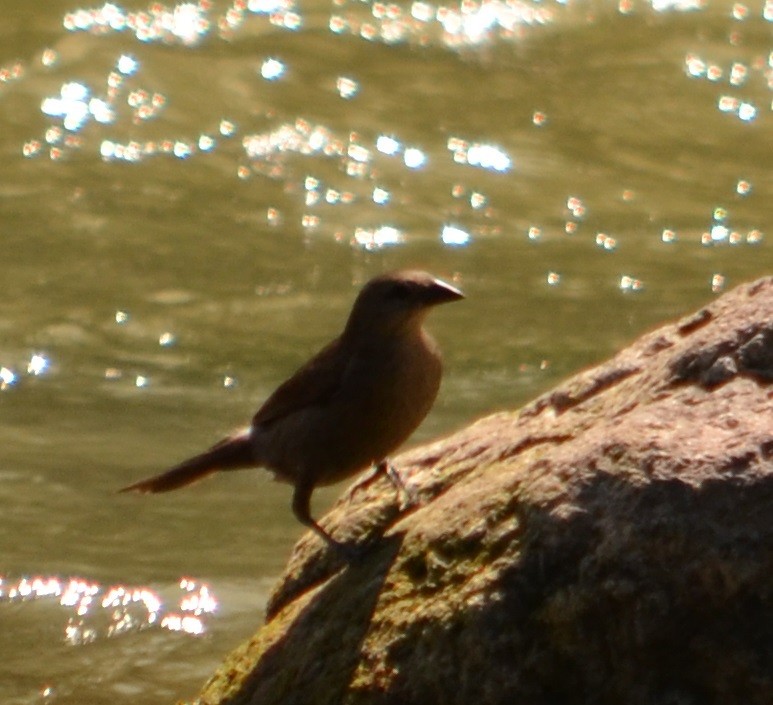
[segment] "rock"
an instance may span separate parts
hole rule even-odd
[[[395,492],[384,478],[351,488],[325,520],[336,537],[374,544],[362,561],[346,567],[309,534],[299,544],[268,605],[266,624],[228,659],[203,689],[198,702],[240,704],[530,704],[578,703],[771,705],[773,698],[773,276],[735,289],[689,318],[646,335],[608,362],[576,376],[518,412],[493,415],[444,440],[403,455],[395,464],[420,501],[401,512]]]

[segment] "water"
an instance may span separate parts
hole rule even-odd
[[[440,399],[412,443],[438,437],[494,409],[515,408],[567,375],[612,353],[642,332],[710,300],[722,290],[771,271],[770,224],[773,220],[772,10],[763,4],[606,2],[458,5],[352,3],[252,4],[240,13],[222,1],[201,8],[132,4],[77,14],[69,2],[0,3],[0,267],[4,291],[0,308],[0,499],[1,503],[0,688],[3,703],[156,703],[192,696],[221,658],[260,624],[265,598],[301,531],[288,510],[289,491],[258,472],[226,476],[162,498],[115,495],[117,488],[197,451],[249,418],[261,399],[339,329],[359,285],[378,271],[417,265],[458,282],[469,299],[434,312],[430,323],[445,352],[447,370]],[[314,496],[317,514],[341,491],[334,488]]]

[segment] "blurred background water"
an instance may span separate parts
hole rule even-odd
[[[516,407],[576,370],[604,358],[647,329],[687,312],[728,288],[770,272],[773,202],[773,2],[630,0],[416,2],[252,0],[171,4],[133,2],[80,8],[61,0],[33,3],[0,0],[0,267],[3,295],[0,299],[0,700],[4,703],[156,703],[191,697],[223,656],[260,625],[265,597],[302,530],[289,512],[289,490],[258,472],[233,474],[163,497],[117,496],[117,488],[200,450],[246,420],[269,391],[339,330],[360,284],[376,273],[401,266],[423,267],[460,285],[467,301],[435,312],[429,321],[446,354],[446,374],[440,398],[412,444],[448,433],[490,411]],[[317,514],[341,491],[336,487],[315,497]]]

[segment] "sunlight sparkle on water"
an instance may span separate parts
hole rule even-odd
[[[130,55],[124,54],[119,57],[119,58],[116,64],[116,69],[125,76],[130,76],[136,73],[139,69],[139,61]]]
[[[0,67],[0,88],[4,85],[20,79],[24,76],[24,67],[21,62],[17,62],[9,66],[4,66]]]
[[[596,245],[603,249],[607,251],[611,251],[615,250],[617,246],[617,242],[615,238],[608,235],[604,233],[598,233],[596,236]]]
[[[37,353],[32,355],[27,365],[27,373],[34,376],[38,376],[44,373],[49,368],[49,361],[44,355]]]
[[[460,227],[453,225],[444,225],[441,231],[441,241],[446,245],[460,247],[465,246],[471,242],[471,234]]]
[[[247,4],[247,9],[253,13],[270,14],[278,11],[284,8],[287,9],[292,6],[292,3],[285,3],[281,0],[250,0]]]
[[[498,172],[508,172],[512,167],[512,160],[503,149],[494,145],[478,143],[476,142],[470,143],[461,138],[453,137],[448,140],[447,147],[452,153],[455,162]]]
[[[705,5],[707,0],[651,0],[651,4],[654,11],[658,12],[675,11],[689,12],[702,9]]]
[[[126,144],[121,144],[104,139],[100,145],[100,153],[103,159],[108,160],[112,159],[129,162],[140,162],[147,154],[153,154],[156,150],[154,143],[147,143],[143,144],[135,141],[132,141]]]
[[[194,150],[194,146],[192,144],[178,140],[174,144],[172,151],[175,157],[181,159],[185,159],[189,157],[193,154]]]
[[[379,205],[386,205],[391,200],[391,196],[388,190],[378,186],[373,189],[372,198],[375,203]]]
[[[393,156],[399,153],[402,149],[402,145],[396,138],[386,135],[380,135],[376,141],[376,149],[382,153],[389,156]]]
[[[41,152],[43,146],[41,141],[37,140],[30,140],[24,144],[22,148],[22,152],[23,156],[29,158],[38,156]]]
[[[470,195],[470,204],[472,208],[477,210],[482,208],[488,203],[488,199],[484,194],[477,192],[472,192]]]
[[[328,24],[330,31],[335,34],[341,34],[347,31],[351,31],[351,27],[344,17],[335,14],[331,14]]]
[[[104,124],[109,124],[114,122],[116,118],[115,112],[109,103],[104,100],[97,98],[92,98],[89,102],[89,111],[97,122]]]
[[[65,129],[73,131],[80,129],[88,119],[89,113],[88,101],[89,89],[83,84],[75,82],[62,84],[59,97],[49,97],[44,99],[41,104],[41,111],[48,116],[62,118]]]
[[[414,1],[411,6],[410,13],[412,17],[420,22],[426,23],[434,19],[435,13],[435,7],[431,4],[426,2]]]
[[[46,143],[51,145],[56,144],[62,141],[64,134],[63,129],[58,127],[59,126],[55,126],[47,129],[44,136]]]
[[[18,381],[18,377],[12,370],[4,366],[0,367],[0,391],[4,391]]]
[[[478,44],[492,40],[498,31],[509,36],[521,25],[544,25],[553,21],[554,13],[550,8],[524,2],[503,2],[499,0],[484,0],[480,2],[462,2],[459,10],[446,6],[438,8],[436,19],[441,25],[446,34],[445,41],[449,46],[457,46],[467,44]]]
[[[96,582],[83,579],[35,576],[11,581],[0,577],[0,602],[26,602],[44,599],[53,600],[66,610],[67,619],[63,629],[64,642],[72,647],[90,643],[100,638],[110,638],[156,626],[197,636],[206,632],[208,618],[218,610],[218,602],[208,585],[188,578],[181,579],[178,589],[184,591],[178,600],[177,608],[182,614],[170,612],[164,613],[164,603],[159,593],[148,588],[117,585],[106,587]]]
[[[213,150],[217,144],[215,139],[209,135],[203,134],[199,136],[197,144],[199,151],[204,152],[208,152]]]
[[[731,96],[723,95],[718,100],[718,107],[721,112],[737,112],[740,102],[735,97]]]
[[[688,75],[697,78],[705,76],[707,68],[705,62],[699,57],[693,54],[688,54],[685,58],[685,69]]]
[[[738,118],[744,122],[750,122],[756,119],[758,112],[757,108],[751,102],[743,101],[733,96],[723,95],[718,99],[717,106],[720,111],[726,113],[734,113]]]
[[[161,621],[161,627],[171,631],[177,631],[184,632],[191,635],[198,636],[204,633],[205,628],[202,620],[198,617],[189,615],[185,616],[174,614],[168,614]]]
[[[623,275],[620,280],[619,287],[624,293],[631,292],[636,292],[642,290],[644,285],[640,280],[628,275]]]
[[[347,154],[349,158],[357,162],[364,163],[370,161],[370,151],[362,145],[356,144],[350,144],[347,150]]]
[[[706,76],[709,81],[716,82],[720,81],[723,75],[723,72],[720,66],[713,64],[709,65],[706,71]]]
[[[406,8],[400,4],[376,0],[370,4],[370,21],[358,21],[357,17],[349,14],[331,14],[328,23],[330,31],[337,34],[349,32],[368,41],[380,41],[386,44],[394,44],[412,40],[420,43],[426,43],[430,32],[440,31],[440,41],[448,47],[459,48],[491,42],[501,37],[514,38],[522,27],[545,25],[553,21],[555,10],[542,3],[527,2],[520,0],[465,0],[455,5],[438,5],[422,0],[415,0]],[[333,3],[338,6],[347,5],[346,0],[337,0]]]
[[[310,231],[318,229],[321,223],[321,220],[319,216],[311,214],[303,214],[301,218],[301,224],[304,229]]]
[[[219,127],[219,131],[222,136],[226,137],[230,137],[234,135],[236,131],[236,126],[233,122],[224,119],[220,121]]]
[[[740,103],[738,110],[738,116],[742,121],[749,122],[753,120],[757,117],[757,108],[750,103],[744,101]]]
[[[727,240],[729,236],[730,232],[729,228],[723,225],[719,224],[715,224],[710,230],[711,241],[715,243],[723,242]]]
[[[404,233],[398,228],[386,225],[374,229],[362,228],[358,227],[355,231],[352,243],[367,250],[373,250],[380,249],[386,246],[401,244],[404,240]]]
[[[752,229],[747,233],[746,240],[747,244],[755,245],[760,243],[763,239],[763,232],[757,229]]]
[[[661,238],[662,242],[667,243],[674,243],[677,239],[677,235],[673,230],[669,229],[664,229],[661,234]]]
[[[274,226],[278,226],[282,224],[284,220],[281,212],[278,208],[274,207],[268,207],[266,211],[266,220],[269,225]]]
[[[752,184],[746,180],[742,179],[737,182],[736,186],[736,190],[737,194],[741,196],[745,196],[749,195],[752,190]]]
[[[744,84],[748,77],[748,68],[743,64],[737,62],[732,65],[731,69],[729,82],[735,86],[740,86]]]
[[[740,2],[736,2],[732,8],[732,15],[734,19],[741,21],[746,20],[749,14],[749,10],[748,6]]]
[[[270,15],[270,20],[271,24],[278,26],[291,31],[297,31],[303,26],[303,20],[300,13],[289,11],[279,13],[274,13]]]
[[[423,151],[414,147],[405,148],[404,157],[404,162],[407,167],[413,169],[418,169],[424,167],[427,162],[427,158]]]
[[[252,134],[244,137],[242,141],[243,148],[248,158],[258,160],[265,160],[273,155],[290,152],[308,155],[323,151],[326,155],[339,156],[337,145],[339,143],[328,129],[319,125],[315,126],[300,118],[293,123],[285,123],[268,132]]]
[[[350,99],[356,96],[360,89],[359,83],[355,80],[351,78],[341,76],[337,78],[336,84],[336,88],[341,98]]]
[[[262,64],[260,68],[260,74],[265,80],[272,81],[280,79],[285,74],[285,64],[280,60],[273,58],[267,58]]]
[[[97,33],[103,33],[107,31],[121,31],[125,29],[127,24],[127,14],[119,7],[111,3],[106,3],[100,8],[87,9],[83,8],[66,14],[63,20],[63,27],[69,31],[91,31]]]
[[[59,54],[56,50],[48,48],[44,50],[41,55],[41,63],[44,67],[49,68],[53,67],[58,63],[60,58]]]
[[[567,208],[575,219],[582,219],[586,214],[587,210],[585,205],[581,199],[574,196],[572,196],[567,199]]]
[[[97,34],[112,32],[132,31],[137,39],[143,42],[163,41],[168,42],[178,42],[189,46],[197,44],[209,31],[210,23],[207,16],[208,3],[181,3],[171,7],[154,2],[145,10],[127,12],[115,4],[107,3],[100,8],[79,9],[65,15],[63,25],[67,31],[86,31]]]

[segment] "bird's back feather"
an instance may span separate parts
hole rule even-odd
[[[284,417],[311,407],[324,405],[335,393],[339,387],[349,358],[342,351],[343,342],[340,337],[332,341],[274,391],[258,410],[252,420],[253,426],[267,426]]]

